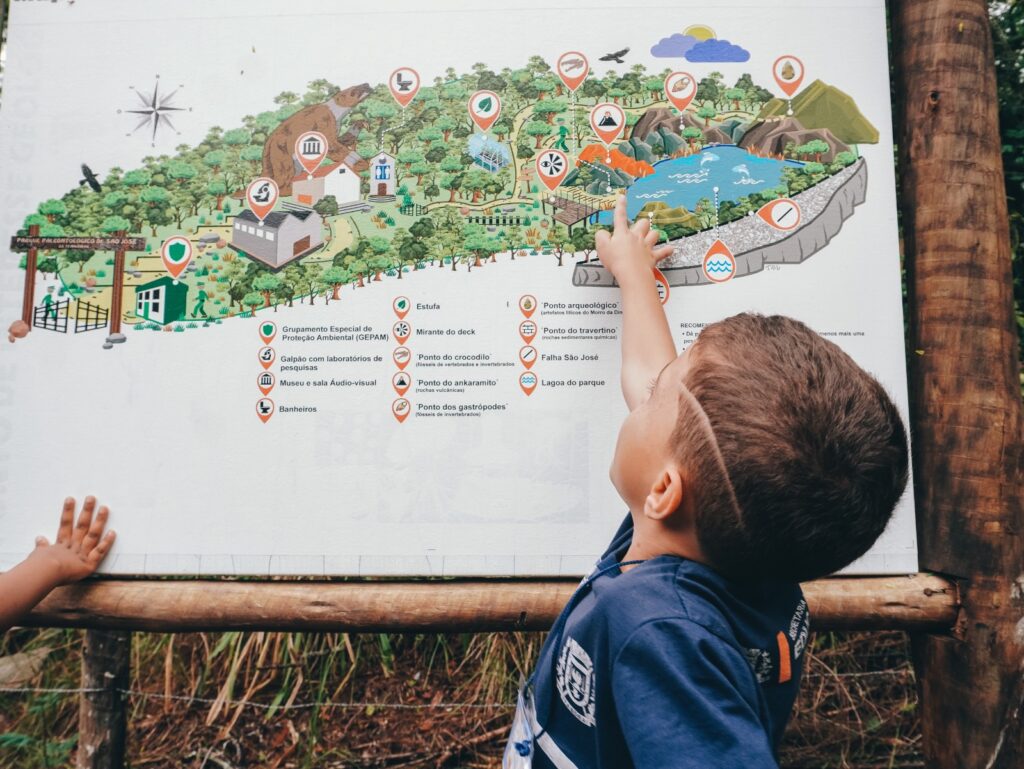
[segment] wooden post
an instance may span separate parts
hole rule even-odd
[[[960,583],[964,609],[953,633],[919,634],[914,639],[926,760],[930,769],[1016,769],[1024,765],[1024,682],[1020,676],[1024,650],[1024,559],[1021,472],[1021,407],[1017,333],[1014,325],[1008,221],[998,124],[998,105],[986,0],[898,0],[894,5],[894,48],[902,127],[897,139],[901,156],[902,206],[910,298],[912,408],[920,567],[950,576]]]
[[[38,251],[35,247],[27,249],[23,299],[22,321],[31,329],[33,324],[34,298],[37,267],[37,255]],[[31,225],[28,230],[30,237],[38,237],[40,233],[40,225]]]
[[[84,633],[81,685],[84,690],[80,700],[79,732],[76,769],[123,769],[125,763],[126,743],[126,707],[127,697],[124,693],[129,688],[131,635],[127,632],[90,630]]]
[[[113,270],[113,278],[109,322],[110,333],[107,339],[108,343],[116,344],[126,341],[125,337],[121,332],[121,323],[124,283],[124,276],[126,249],[122,247],[115,251]],[[122,239],[127,233],[122,230],[113,234]]]

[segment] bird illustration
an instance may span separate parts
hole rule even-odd
[[[403,80],[401,71],[395,74],[396,86],[400,92],[408,92],[410,87],[414,81],[410,79],[406,80]]]
[[[93,171],[85,164],[81,164],[81,171],[84,178],[81,179],[79,183],[80,185],[88,184],[92,190],[98,193],[102,193],[102,187]]]
[[[630,49],[631,48],[627,47],[617,52],[606,54],[598,59],[601,61],[613,61],[622,65],[624,62],[622,57],[629,53]]]
[[[567,73],[582,68],[585,63],[583,59],[579,58],[563,59],[562,66],[563,71]]]

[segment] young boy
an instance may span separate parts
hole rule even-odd
[[[609,477],[631,511],[592,575],[581,585],[551,631],[531,681],[523,693],[504,767],[578,769],[758,769],[776,767],[775,753],[796,696],[808,634],[808,611],[798,583],[833,573],[866,552],[883,530],[907,482],[907,437],[898,412],[881,386],[841,350],[793,319],[744,314],[708,326],[688,350],[678,357],[652,275],[652,265],[669,254],[644,218],[630,229],[621,197],[615,210],[613,234],[598,233],[598,256],[620,285],[624,309],[621,386],[630,411],[620,431]]]
[[[7,630],[44,598],[55,587],[76,582],[94,573],[114,542],[115,534],[112,530],[104,533],[109,512],[105,505],[96,510],[96,499],[90,496],[86,498],[80,515],[75,523],[76,500],[69,498],[65,499],[56,540],[53,545],[43,536],[37,537],[35,548],[27,558],[9,571],[0,574],[0,635]]]

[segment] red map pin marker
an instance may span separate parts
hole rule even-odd
[[[653,266],[652,271],[654,275],[656,285],[659,295],[662,306],[666,304],[670,295],[670,285],[664,274],[657,268]]]
[[[666,77],[664,88],[666,96],[679,112],[683,112],[689,105],[695,97],[697,89],[697,81],[692,74],[684,72],[674,72]]]
[[[520,385],[525,394],[529,396],[536,389],[538,382],[537,375],[532,372],[528,371],[520,375]]]
[[[607,102],[597,104],[591,111],[590,116],[591,127],[605,145],[608,148],[624,131],[626,119],[624,111],[619,105]]]
[[[400,345],[404,345],[411,334],[412,330],[410,324],[403,320],[401,320],[393,325],[393,335]]]
[[[408,400],[404,398],[400,398],[393,401],[392,410],[395,417],[400,423],[404,422],[411,412],[411,406]]]
[[[264,395],[268,395],[273,389],[276,383],[276,378],[274,374],[268,371],[265,371],[257,376],[257,386]]]
[[[575,92],[583,83],[589,72],[589,63],[586,57],[582,53],[575,51],[569,51],[561,55],[557,61],[556,72],[563,83],[570,92]]]
[[[266,217],[273,209],[279,197],[279,189],[277,184],[273,179],[262,177],[256,179],[249,184],[246,190],[246,197],[249,207],[262,224]]]
[[[773,72],[775,79],[779,86],[788,97],[792,97],[798,90],[805,76],[804,65],[800,59],[791,55],[785,55],[778,58],[773,65]]]
[[[162,261],[168,273],[176,280],[185,270],[191,260],[193,251],[191,241],[181,236],[175,236],[164,241],[161,250]]]
[[[528,345],[521,348],[519,355],[521,363],[528,369],[531,369],[538,357],[537,350],[532,346]]]
[[[501,101],[497,94],[488,90],[482,90],[474,93],[469,99],[468,108],[471,119],[485,133],[497,120],[501,112]]]
[[[769,202],[758,210],[757,215],[772,227],[782,231],[791,231],[797,228],[801,221],[801,210],[799,205],[796,201],[786,198],[782,198]]]
[[[530,320],[526,320],[521,323],[519,329],[520,334],[524,342],[529,345],[537,335],[537,324]]]
[[[273,415],[275,411],[275,406],[274,401],[268,398],[261,398],[256,405],[256,413],[263,423],[266,424]]]
[[[327,154],[328,148],[328,140],[324,134],[314,131],[309,131],[300,135],[295,143],[294,152],[301,166],[306,170],[308,178],[312,178],[313,173],[321,164]]]
[[[535,162],[537,173],[543,184],[552,192],[558,187],[567,175],[569,167],[569,160],[564,152],[554,149],[546,149],[539,154]]]
[[[520,297],[519,306],[521,311],[526,318],[530,318],[537,308],[537,299],[532,295],[527,294]]]
[[[404,370],[411,360],[411,352],[407,347],[401,346],[394,350],[393,355],[393,360],[398,367],[400,369]]]
[[[720,240],[716,240],[709,249],[704,258],[702,265],[704,274],[710,282],[721,283],[727,282],[734,277],[736,268],[735,258],[730,249]]]
[[[411,375],[403,371],[398,371],[393,377],[392,384],[399,396],[404,396],[410,388],[412,384],[412,379]]]
[[[403,109],[408,106],[420,88],[421,82],[420,77],[417,71],[408,67],[400,67],[391,73],[388,84],[393,97]]]
[[[400,320],[405,318],[411,307],[410,300],[406,297],[400,296],[393,299],[393,311]]]
[[[276,353],[272,347],[267,346],[260,349],[258,353],[258,359],[265,370],[270,368],[276,360]]]
[[[275,337],[277,332],[277,327],[275,323],[271,321],[264,321],[260,323],[259,334],[265,345],[269,345]]]

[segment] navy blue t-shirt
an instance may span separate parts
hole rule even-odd
[[[617,567],[632,541],[632,519],[628,516],[594,573],[611,568],[578,593],[564,611],[564,628],[551,632],[540,655],[534,681],[536,709],[534,769],[671,769],[689,767],[704,769],[772,769],[777,767],[775,752],[796,697],[809,629],[807,605],[797,583],[771,581],[743,584],[732,582],[705,565],[681,557],[666,555],[647,560],[622,573]]]

